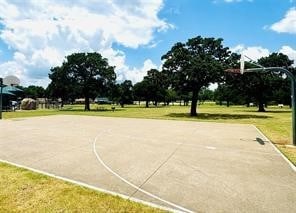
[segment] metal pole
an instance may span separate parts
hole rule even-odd
[[[0,78],[0,119],[2,119],[2,92],[3,84],[3,80],[4,79]]]
[[[295,78],[291,78],[291,90],[292,90],[291,92],[292,96],[291,94],[292,108],[292,142],[295,147],[296,145],[296,122],[295,124],[296,120],[296,83]]]
[[[292,142],[293,146],[296,146],[296,78],[293,73],[286,69],[281,67],[266,67],[268,68],[262,67],[260,64],[260,67],[261,68],[253,68],[247,69],[244,71],[249,72],[276,72],[281,71],[283,72],[290,78],[291,82],[291,94],[292,112]],[[257,65],[259,66],[258,64],[255,65]]]

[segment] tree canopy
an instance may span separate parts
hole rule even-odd
[[[119,84],[119,102],[122,107],[124,107],[125,104],[132,104],[134,99],[133,88],[133,86],[132,81],[128,80],[126,80]]]
[[[207,87],[211,83],[220,81],[227,64],[226,64],[230,54],[229,48],[223,46],[221,38],[217,39],[213,38],[205,38],[199,36],[190,39],[185,43],[177,42],[166,54],[162,56],[162,60],[164,60],[163,70],[170,78],[172,86],[177,90],[192,92],[191,105],[190,113],[192,117],[197,115],[196,109],[199,91],[200,91],[202,87]]]
[[[40,86],[31,85],[27,87],[23,87],[20,89],[23,89],[23,95],[24,97],[35,98],[33,99],[40,98],[44,98],[45,96],[45,90],[44,88]]]
[[[85,98],[85,110],[90,110],[90,103],[89,99],[96,97],[98,93],[103,93],[107,90],[110,85],[114,83],[116,76],[114,71],[114,67],[109,65],[107,59],[102,57],[99,53],[93,52],[95,53],[75,53],[66,57],[66,59],[60,67],[55,67],[51,69],[51,74],[48,74],[52,81],[51,85],[53,93],[62,98],[68,97],[65,95],[70,93],[69,92],[74,90]]]
[[[259,71],[254,73],[245,73],[244,75],[230,74],[226,74],[226,81],[227,87],[231,88],[232,91],[239,90],[240,95],[245,97],[247,104],[253,99],[258,105],[258,111],[262,112],[266,111],[264,105],[266,105],[268,101],[272,100],[276,101],[277,100],[283,103],[287,103],[287,99],[289,99],[289,95],[290,91],[289,81],[283,78],[283,73],[278,72],[278,73],[271,72],[263,73]],[[265,67],[283,67],[287,69],[293,64],[293,61],[291,60],[285,55],[281,53],[273,53],[268,56],[260,58],[258,61],[259,64]],[[249,67],[253,67],[253,65],[246,63],[247,68]]]

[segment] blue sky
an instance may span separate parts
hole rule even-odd
[[[274,52],[283,52],[296,61],[296,0],[290,0],[154,0],[115,0],[111,1],[95,0],[86,1],[82,0],[64,1],[53,0],[17,1],[0,0],[0,76],[15,75],[19,77],[23,85],[38,84],[46,87],[50,79],[47,78],[50,67],[60,65],[65,55],[75,52],[88,51],[98,51],[105,57],[109,59],[109,63],[116,66],[116,71],[119,81],[130,78],[134,83],[141,80],[149,68],[161,68],[161,56],[167,52],[173,44],[179,41],[184,42],[188,39],[199,35],[224,39],[224,45],[229,47],[233,51],[246,54],[250,57],[256,59]]]
[[[134,63],[134,57],[139,58],[137,66],[148,56],[156,62],[159,62],[161,54],[164,54],[175,43],[179,41],[183,42],[190,38],[199,35],[206,37],[219,37],[224,39],[224,44],[229,47],[234,47],[240,44],[247,46],[260,46],[268,49],[271,51],[278,51],[283,45],[288,45],[296,50],[296,35],[287,33],[278,33],[268,28],[268,27],[282,19],[288,10],[296,5],[295,3],[288,0],[262,0],[246,1],[227,3],[223,1],[215,1],[201,0],[197,1],[191,0],[166,0],[164,8],[159,12],[159,17],[163,18],[174,25],[175,29],[169,30],[169,32],[161,33],[157,34],[156,41],[160,43],[155,47],[150,49],[145,47],[140,48],[143,54],[139,54],[139,49],[126,49],[127,59],[129,63]]]

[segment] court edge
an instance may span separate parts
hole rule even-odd
[[[124,199],[129,200],[142,204],[146,205],[163,210],[171,212],[179,213],[183,211],[181,211],[167,207],[163,206],[150,202],[144,201],[140,199],[132,197],[130,197],[126,195],[112,191],[97,187],[78,181],[64,177],[60,176],[50,173],[40,170],[36,169],[26,166],[15,163],[5,160],[0,159],[0,163],[4,163],[21,168],[47,176],[51,177],[71,183],[77,185],[84,187],[100,192],[113,195],[116,196],[118,196]]]
[[[254,125],[252,125],[264,139],[264,140],[268,141],[277,153],[280,154],[280,155],[289,165],[294,172],[296,172],[296,166],[292,163],[291,162],[276,146],[264,135],[260,129],[259,129]]]

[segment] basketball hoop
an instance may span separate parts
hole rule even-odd
[[[18,86],[20,83],[19,77],[18,79],[16,76],[11,75],[9,76],[8,76],[4,78],[3,79],[3,84],[9,86]]]
[[[233,73],[238,74],[242,74],[241,69],[235,69],[231,68],[233,69],[226,69],[225,72]]]
[[[254,61],[250,58],[249,57],[242,54],[240,60],[240,68],[238,69],[229,69],[225,70],[225,72],[241,74],[248,73],[254,73],[252,72],[259,73],[273,72],[275,73],[282,72],[287,75],[290,79],[292,83],[291,82],[291,87],[292,95],[291,93],[292,105],[292,140],[293,146],[295,146],[296,148],[296,77],[292,72],[285,68],[281,67],[265,67],[258,63],[259,62]],[[245,57],[248,59],[247,62],[255,66],[257,67],[255,68],[249,68],[245,69]]]
[[[226,72],[239,74],[243,74],[244,72],[244,66],[245,64],[244,55],[241,55],[240,62],[240,68],[238,69],[235,68],[227,69],[224,71]]]

